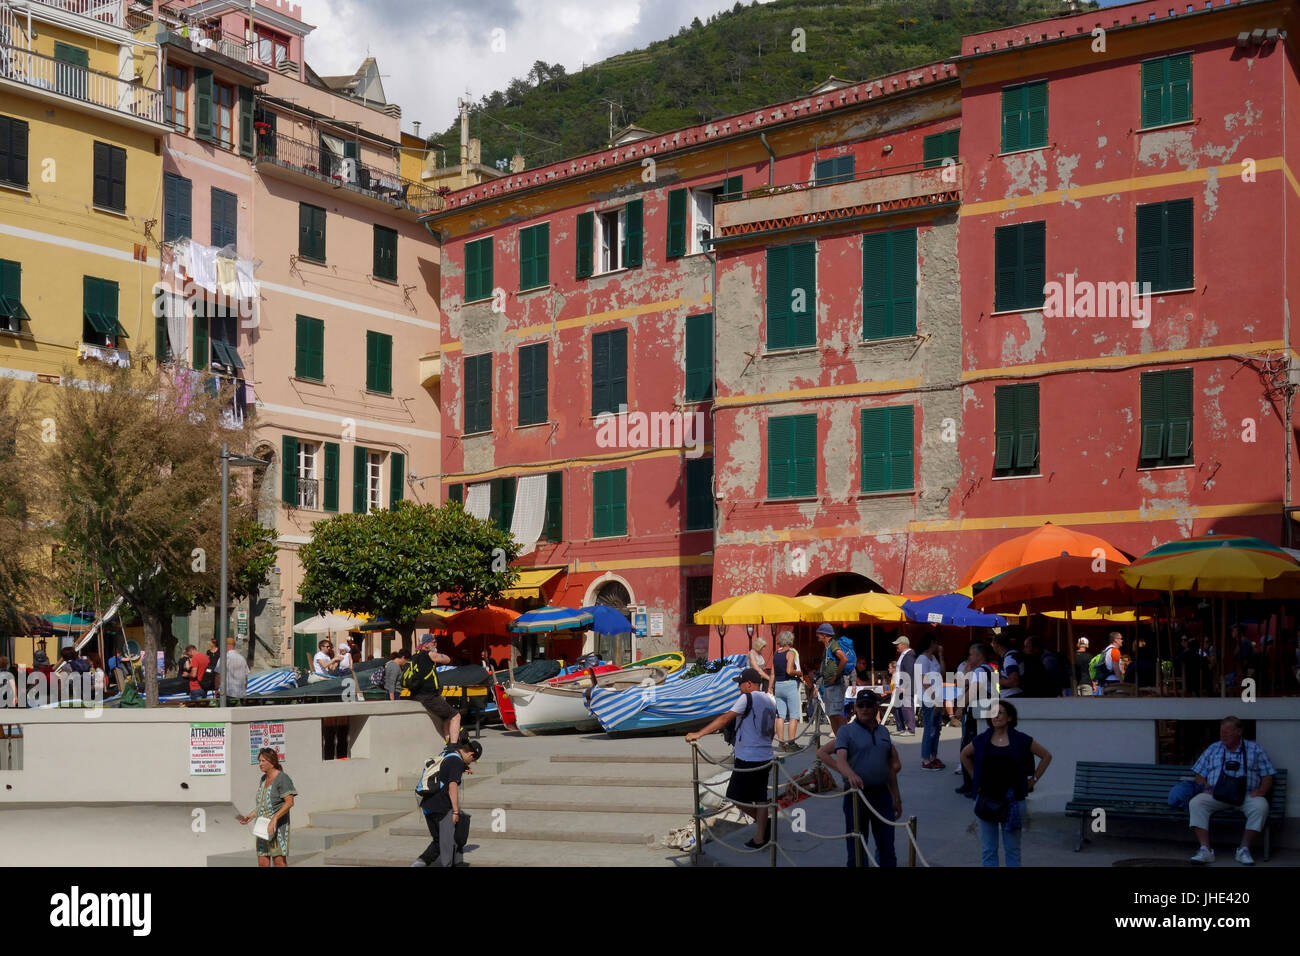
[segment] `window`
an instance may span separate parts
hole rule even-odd
[[[592,412],[593,416],[608,412],[617,413],[627,402],[627,328],[592,335],[593,370]]]
[[[218,248],[237,245],[238,211],[238,200],[235,194],[214,187],[211,191],[211,244]]]
[[[770,418],[768,424],[768,499],[814,497],[817,493],[817,416],[812,414]]]
[[[563,540],[563,472],[556,471],[547,474],[546,504],[542,539],[552,542],[559,542]]]
[[[622,536],[627,534],[626,496],[626,469],[615,469],[593,473],[593,537],[605,537]]]
[[[1154,467],[1193,464],[1193,376],[1191,368],[1143,373],[1140,380],[1141,428],[1140,467]]]
[[[460,483],[448,485],[447,492],[447,501],[455,501],[463,504],[464,485]]]
[[[740,175],[735,175],[724,180],[721,198],[725,200],[740,199],[743,194],[743,177]]]
[[[323,320],[299,315],[296,318],[296,351],[295,378],[323,382]]]
[[[297,507],[309,510],[319,510],[319,487],[316,470],[319,445],[306,442],[298,442],[298,490]]]
[[[549,285],[549,223],[545,223],[519,231],[520,247],[520,291],[533,289]]]
[[[275,158],[277,154],[276,147],[277,115],[273,112],[267,110],[260,106],[255,106],[254,113],[254,127],[257,139],[256,146],[256,152],[259,157]]]
[[[819,186],[849,182],[853,181],[855,170],[855,157],[851,154],[816,161],[815,170],[815,185]]]
[[[1137,280],[1140,290],[1143,283],[1150,283],[1151,291],[1157,292],[1188,289],[1194,287],[1193,236],[1193,199],[1184,199],[1138,206],[1136,216]]]
[[[120,340],[129,337],[118,320],[118,284],[112,281],[86,276],[83,280],[83,328],[82,341],[89,344],[112,348],[120,347]]]
[[[326,262],[326,212],[324,208],[300,202],[299,245],[299,255],[304,258],[321,263]]]
[[[396,282],[397,278],[397,249],[398,235],[396,230],[378,225],[374,225],[373,274],[375,278],[387,281]]]
[[[719,187],[671,190],[669,196],[667,248],[667,257],[672,258],[705,252],[709,241],[713,236],[714,205],[723,189]]]
[[[124,213],[126,206],[125,188],[126,168],[126,151],[122,148],[95,141],[93,148],[93,202],[95,206]]]
[[[620,208],[599,213],[585,213],[579,216],[577,273],[579,277],[601,274],[642,265],[643,200],[635,200]]]
[[[686,459],[686,530],[697,530],[712,529],[714,525],[713,483],[713,458],[708,458]]]
[[[688,596],[688,614],[692,621],[695,614],[709,606],[712,601],[712,575],[705,575],[687,578]]]
[[[709,401],[713,395],[713,314],[687,316],[685,334],[685,388],[684,401],[689,402]]]
[[[518,425],[523,426],[542,423],[548,421],[548,345],[544,342],[520,347],[518,351],[519,367],[518,398]]]
[[[406,477],[406,455],[394,452],[389,455],[390,474],[389,479],[389,490],[390,510],[396,510],[398,503],[403,500]]]
[[[923,152],[924,164],[926,168],[943,165],[943,159],[950,158],[957,159],[959,155],[959,139],[960,129],[959,128],[926,136],[923,141]]]
[[[1001,477],[1038,474],[1039,446],[1039,387],[1037,382],[995,387],[995,451],[994,476]]]
[[[164,104],[165,121],[180,130],[188,130],[187,112],[188,70],[184,67],[168,63],[165,73]]]
[[[917,242],[917,229],[910,228],[880,233],[866,234],[863,238],[863,286],[864,316],[863,339],[870,340],[912,335],[916,334]]]
[[[80,99],[87,99],[88,50],[56,41],[54,46],[55,70],[55,88],[60,93]]]
[[[335,443],[317,443],[302,441],[286,434],[282,439],[282,501],[290,507],[311,510],[337,511],[338,497],[338,467],[339,445]],[[324,478],[324,493],[322,498],[320,480],[322,470]]]
[[[340,446],[336,443],[324,443],[324,483],[322,509],[331,512],[337,512],[339,505],[339,468]]]
[[[234,115],[235,87],[219,84],[214,84],[213,93],[213,136],[217,144],[228,149],[234,146]]]
[[[286,37],[258,25],[255,32],[257,43],[258,61],[273,68],[278,68],[281,62],[288,59],[289,53],[289,41]]]
[[[382,470],[383,456],[381,452],[369,451],[366,458],[366,494],[367,510],[373,510],[382,509]]]
[[[493,242],[491,236],[465,244],[465,300],[468,302],[491,298],[493,289]]]
[[[911,490],[914,486],[914,407],[910,405],[868,409],[863,409],[861,414],[862,488],[863,493]]]
[[[194,77],[195,105],[195,115],[194,134],[197,139],[209,142],[214,141],[213,76],[211,71],[196,67]]]
[[[370,451],[364,447],[356,446],[353,451],[353,500],[352,507],[353,513],[364,514],[368,513],[370,500],[369,495],[368,474]]]
[[[169,242],[190,237],[192,229],[192,180],[166,172],[164,179],[164,241]]]
[[[196,364],[196,368],[208,370],[212,364],[220,365],[226,374],[233,375],[245,367],[237,352],[238,335],[237,326],[237,312],[228,307],[205,302],[201,310],[194,316],[195,334],[195,356],[207,356],[208,364]]]
[[[599,258],[598,273],[605,273],[620,269],[623,265],[621,257],[626,229],[625,210],[617,210],[599,215],[600,230],[599,237]]]
[[[24,121],[0,115],[0,182],[25,189],[28,185],[28,154],[29,124]]]
[[[392,394],[392,336],[367,330],[366,337],[366,390],[372,392],[386,394]]]
[[[1004,153],[1047,146],[1048,105],[1047,80],[1006,87],[1002,92],[1002,138],[1001,151]]]
[[[0,259],[0,331],[21,332],[21,322],[30,318],[21,301],[21,263]]]
[[[464,434],[470,434],[492,431],[492,356],[490,352],[479,355],[466,357],[464,367],[465,372],[464,391]]]
[[[1041,221],[1000,227],[995,230],[995,301],[994,310],[998,312],[1042,308],[1044,303],[1045,265],[1045,222]]]
[[[816,340],[815,302],[816,294],[815,265],[815,243],[810,243],[767,249],[767,350],[776,350],[812,346]]]
[[[513,477],[491,479],[489,483],[489,507],[488,522],[499,530],[509,532],[512,526],[517,484],[517,480]]]
[[[1147,61],[1141,64],[1141,128],[1149,128],[1191,120],[1192,73],[1189,53]]]

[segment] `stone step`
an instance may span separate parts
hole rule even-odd
[[[634,867],[675,865],[669,854],[675,852],[626,845],[585,842],[545,842],[533,840],[501,840],[479,843],[472,832],[464,860],[472,866],[509,866]],[[324,866],[408,867],[429,844],[428,832],[422,837],[390,837],[380,843],[350,844],[325,854]]]
[[[312,828],[349,829],[360,831],[371,830],[399,818],[409,811],[361,808],[347,810],[317,811],[310,815],[310,824]]]
[[[467,789],[461,804],[469,811],[490,811],[498,807],[508,810],[549,811],[573,813],[614,813],[688,815],[692,812],[692,796],[689,788],[661,788],[614,786],[598,788],[583,786],[567,786],[560,780],[557,785],[497,785],[475,789]]]
[[[416,798],[412,788],[411,790],[372,792],[357,794],[358,808],[367,809],[399,809],[409,811],[416,803]]]
[[[556,842],[611,843],[646,846],[662,838],[672,829],[689,823],[689,815],[685,811],[675,814],[581,813],[550,810],[506,810],[504,817],[496,817],[490,812],[474,811],[467,807],[473,818],[471,826],[471,840],[485,843],[503,840],[535,840]],[[428,832],[424,822],[418,818],[404,819],[389,827],[387,832],[393,836],[427,836]],[[499,833],[493,829],[495,819],[500,819],[505,829]]]
[[[567,774],[563,776],[553,776],[543,773],[515,772],[501,778],[501,784],[512,786],[575,787],[595,788],[618,787],[623,788],[684,789],[689,791],[693,783],[689,776],[657,776],[621,774],[612,774],[603,768],[601,774]]]
[[[652,764],[689,765],[693,762],[691,756],[651,755],[621,754],[617,755],[594,754],[553,754],[550,758],[551,763],[575,763],[584,764],[588,763],[611,764]]]
[[[299,829],[295,828],[291,832],[291,850],[313,852],[327,849],[347,841],[369,830],[361,828],[331,828],[320,826],[310,826]]]
[[[229,853],[209,855],[205,864],[209,867],[258,867],[258,859],[253,849]],[[297,833],[291,838],[290,867],[311,866],[324,866],[324,854],[319,851],[304,854],[296,850]]]

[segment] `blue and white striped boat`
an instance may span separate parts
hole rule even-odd
[[[247,694],[254,694],[264,693],[284,688],[297,686],[297,674],[294,667],[284,667],[250,674],[247,683]]]
[[[735,678],[739,676],[746,662],[744,654],[725,657],[726,665],[716,673],[684,678],[679,675],[690,668],[683,668],[660,684],[645,688],[639,687],[622,691],[598,687],[593,690],[588,708],[609,736],[623,735],[686,732],[699,727],[730,708],[740,694]]]

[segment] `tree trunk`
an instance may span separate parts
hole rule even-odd
[[[413,636],[415,629],[415,623],[410,623],[396,627],[402,643],[402,647],[408,654],[412,652],[413,648]]]
[[[141,653],[141,665],[145,680],[146,704],[151,707],[156,707],[158,703],[157,653],[164,634],[164,618],[150,612],[139,612],[144,629]],[[171,643],[176,644],[173,636]]]

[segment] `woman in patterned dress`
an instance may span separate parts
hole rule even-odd
[[[245,825],[260,817],[270,817],[269,839],[255,838],[259,867],[286,866],[289,847],[290,825],[289,813],[297,792],[291,779],[281,768],[277,754],[273,748],[262,748],[258,755],[258,764],[263,773],[256,795],[254,812],[238,818],[240,823]]]

